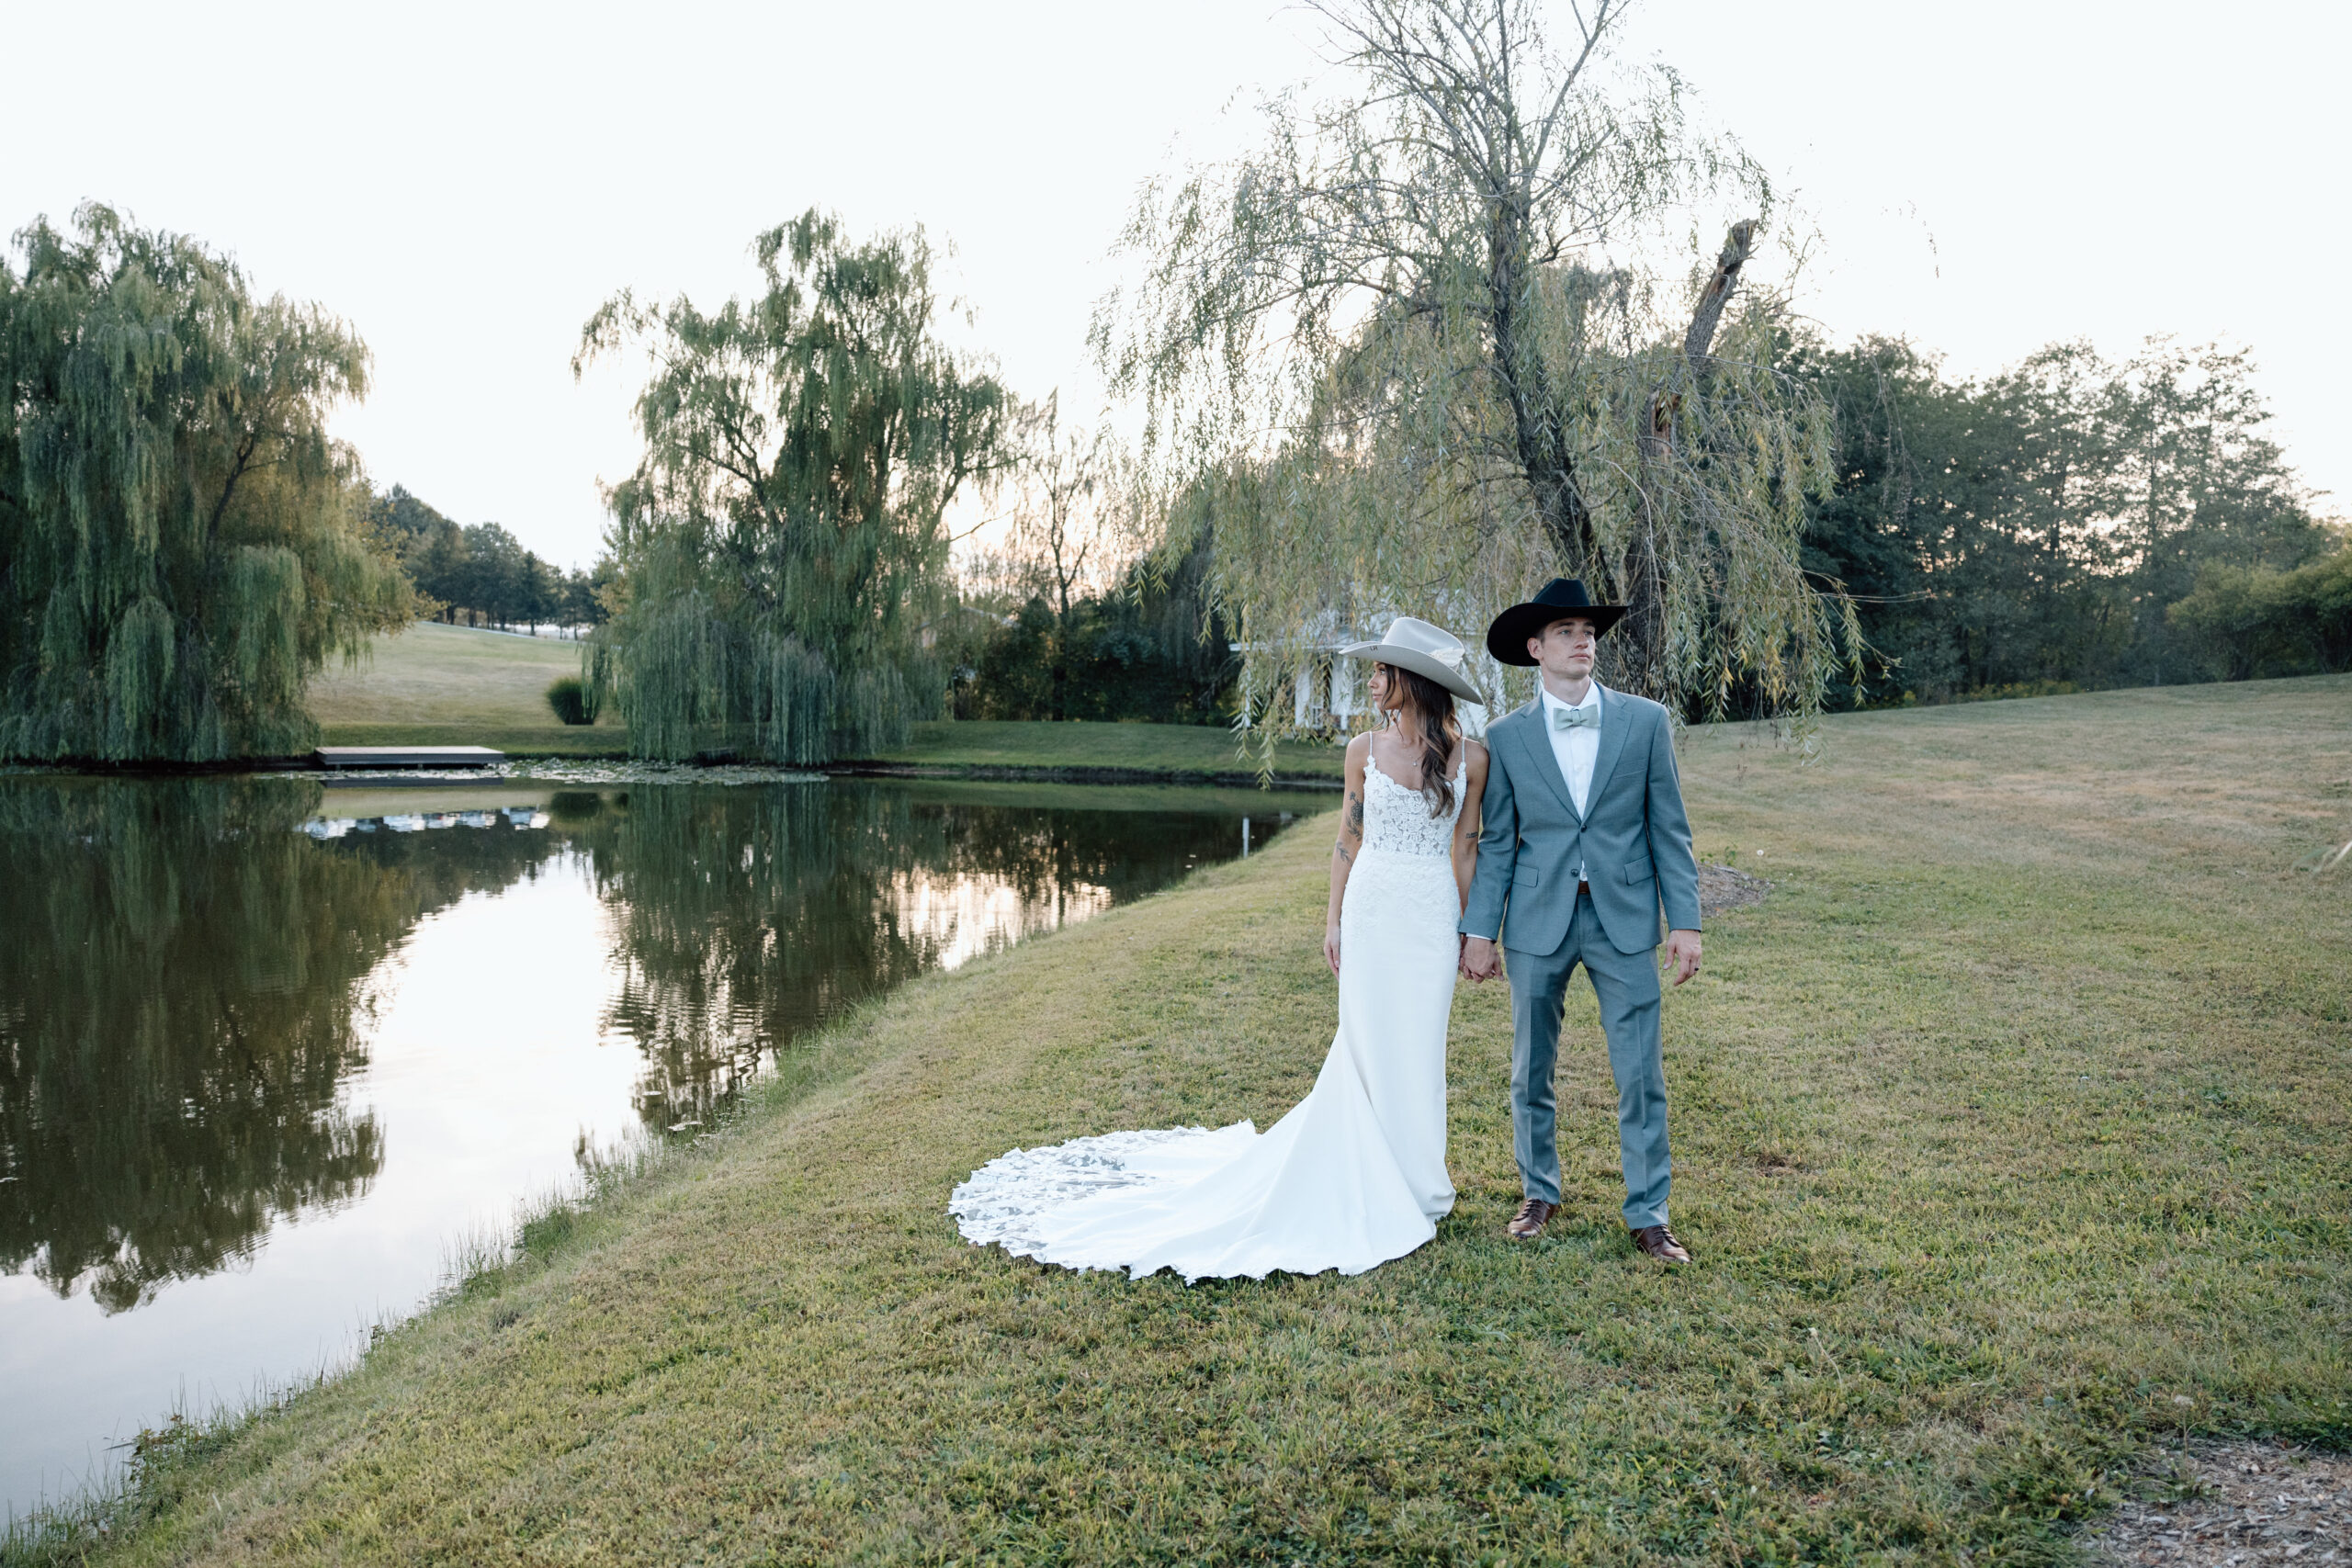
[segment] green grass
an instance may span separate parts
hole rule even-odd
[[[579,675],[581,653],[577,644],[420,621],[396,636],[377,637],[360,664],[347,669],[335,660],[310,685],[306,700],[311,715],[324,727],[456,726],[508,731],[560,728],[546,699],[547,687],[560,677]]]
[[[558,725],[545,697],[553,680],[580,671],[578,645],[426,623],[374,641],[367,660],[352,670],[334,663],[311,685],[307,703],[327,745],[487,745],[516,756],[601,757],[627,755],[627,730],[609,710],[594,728]],[[911,744],[866,761],[947,774],[998,773],[1239,780],[1256,773],[1257,761],[1240,756],[1231,733],[1223,728],[1170,725],[942,721],[917,725]],[[1276,773],[1294,780],[1337,780],[1342,772],[1342,752],[1336,746],[1290,742],[1277,748]]]
[[[628,731],[608,714],[594,727],[568,727],[558,722],[545,696],[555,680],[580,673],[578,644],[420,622],[397,636],[376,638],[364,662],[349,670],[334,662],[310,688],[307,700],[324,745],[486,745],[516,757],[616,758],[628,755]]]
[[[1257,756],[1243,755],[1231,730],[1221,727],[1083,722],[938,721],[918,724],[910,745],[882,753],[871,761],[938,769],[1099,771],[1183,776],[1219,775],[1239,778],[1256,774]],[[1328,743],[1282,742],[1276,747],[1275,772],[1279,777],[1337,781],[1344,772],[1344,748]]]
[[[1702,851],[1772,879],[1770,897],[1710,925],[1705,975],[1667,1004],[1679,1226],[1700,1262],[1672,1273],[1634,1257],[1621,1232],[1611,1092],[1589,995],[1572,1007],[1561,1097],[1566,1211],[1540,1245],[1512,1246],[1505,991],[1464,988],[1453,1021],[1451,1160],[1463,1200],[1430,1247],[1367,1275],[1198,1285],[1057,1272],[962,1246],[943,1209],[952,1184],[999,1151],[1112,1128],[1274,1118],[1308,1089],[1331,1030],[1331,987],[1317,955],[1328,832],[1314,821],[1170,893],[910,987],[815,1044],[722,1133],[526,1236],[526,1255],[382,1339],[356,1371],[154,1463],[96,1562],[1175,1562],[2024,1563],[2065,1560],[2071,1524],[2101,1509],[2170,1434],[2256,1432],[2352,1444],[2351,878],[2293,872],[2298,858],[2352,834],[2352,680],[2333,678],[1969,705],[1834,719],[1810,768],[1750,726],[1694,733],[1684,763]]]
[[[1216,728],[1076,722],[1061,724],[985,721],[919,723],[911,745],[866,761],[894,771],[946,776],[1029,775],[1040,778],[1104,776],[1128,780],[1241,782],[1255,777],[1256,761],[1239,755],[1230,732]],[[322,745],[486,745],[519,757],[619,757],[628,755],[628,731],[608,720],[592,728],[484,720],[480,722],[402,723],[322,722]],[[1336,781],[1341,774],[1344,752],[1338,746],[1284,743],[1278,748],[1276,778],[1289,782]]]

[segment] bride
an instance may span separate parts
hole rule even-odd
[[[1400,616],[1380,639],[1340,650],[1374,662],[1368,693],[1387,726],[1348,745],[1341,829],[1333,851],[1324,954],[1338,979],[1338,1032],[1311,1093],[1261,1136],[1247,1120],[1228,1126],[1115,1133],[999,1156],[956,1190],[949,1207],[967,1240],[1072,1269],[1126,1269],[1135,1279],[1170,1268],[1187,1280],[1273,1272],[1359,1274],[1428,1242],[1455,1198],[1446,1168],[1445,1041],[1459,959],[1458,920],[1472,881],[1487,755],[1455,722],[1453,699],[1481,700],[1461,671],[1464,645],[1430,623]]]

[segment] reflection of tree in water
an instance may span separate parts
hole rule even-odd
[[[558,822],[573,821],[594,850],[597,880],[614,913],[621,987],[607,1025],[632,1037],[649,1058],[639,1104],[649,1120],[697,1119],[759,1066],[763,1055],[950,956],[985,950],[1081,912],[1162,887],[1195,863],[1229,854],[1238,824],[1230,815],[1121,812],[971,803],[892,784],[805,784],[740,789],[639,788],[594,815],[587,798],[557,801]],[[946,915],[984,902],[1007,923],[985,933],[956,929]],[[910,894],[958,889],[989,897],[921,900]]]
[[[382,1135],[371,1116],[352,1117],[338,1100],[342,1086],[367,1066],[365,980],[424,916],[469,892],[506,888],[561,851],[545,834],[484,831],[363,835],[319,845],[296,829],[321,806],[319,786],[299,780],[112,780],[14,778],[0,786],[0,1271],[27,1264],[62,1294],[85,1280],[107,1312],[134,1307],[169,1280],[212,1272],[251,1253],[275,1218],[359,1197],[381,1165]]]
[[[100,781],[14,778],[0,786],[0,1271],[27,1264],[62,1295],[85,1279],[107,1312],[136,1306],[167,1280],[216,1270],[249,1251],[275,1216],[356,1196],[379,1169],[382,1139],[371,1118],[351,1118],[337,1105],[338,1086],[365,1061],[353,1017],[362,980],[415,918],[397,882],[348,858],[324,856],[295,829],[319,798],[316,786],[289,781]]]
[[[353,833],[315,847],[312,852],[356,861],[375,868],[401,890],[409,906],[409,925],[475,892],[495,893],[533,880],[569,852],[564,842],[543,832],[515,831],[503,820],[490,829],[461,827],[426,831]]]
[[[640,1111],[662,1123],[697,1116],[793,1036],[929,967],[1166,885],[1194,863],[1229,854],[1238,826],[1230,815],[1059,808],[957,798],[954,791],[897,784],[673,785],[556,795],[552,833],[500,829],[358,833],[319,843],[296,829],[322,800],[316,784],[291,780],[105,780],[19,776],[0,783],[0,1273],[28,1266],[62,1294],[85,1282],[109,1313],[138,1305],[171,1279],[209,1273],[251,1254],[276,1218],[359,1197],[380,1168],[384,1137],[372,1117],[350,1115],[339,1092],[367,1064],[368,977],[424,916],[472,892],[498,892],[583,852],[615,924],[618,995],[606,1021],[644,1053]]]

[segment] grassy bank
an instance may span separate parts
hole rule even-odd
[[[1241,757],[1228,730],[1194,727],[1076,722],[1061,724],[985,721],[921,723],[910,746],[847,765],[852,769],[922,776],[1106,779],[1133,783],[1253,782],[1256,761]],[[440,723],[322,722],[323,745],[486,745],[517,757],[625,757],[628,732],[615,723],[569,728],[553,723],[481,720]],[[1340,779],[1343,758],[1340,747],[1286,742],[1278,749],[1276,776],[1282,782],[1324,784]]]
[[[1274,1118],[1308,1088],[1329,1035],[1331,987],[1317,955],[1327,836],[1318,821],[1165,895],[911,987],[823,1041],[729,1130],[587,1208],[530,1227],[527,1256],[378,1344],[357,1371],[153,1472],[146,1529],[93,1549],[106,1562],[2047,1562],[2166,1433],[2265,1431],[2352,1444],[2352,1183],[2344,1153],[2352,1121],[2352,881],[2292,872],[2299,856],[2352,835],[2352,679],[2045,699],[1840,718],[1809,770],[1749,728],[1695,734],[1685,771],[1702,851],[1773,879],[1771,897],[1710,927],[1707,974],[1668,1003],[1679,1226],[1701,1262],[1671,1274],[1633,1257],[1618,1226],[1612,1104],[1589,996],[1573,1006],[1562,1098],[1566,1213],[1540,1245],[1510,1246],[1506,994],[1465,987],[1454,1013],[1451,1159],[1463,1201],[1430,1247],[1366,1276],[1196,1286],[1054,1272],[961,1246],[943,1208],[953,1183],[1001,1150],[1116,1127]]]
[[[334,662],[310,688],[306,700],[325,745],[483,745],[520,757],[616,758],[628,755],[628,731],[608,716],[596,726],[567,727],[557,721],[546,699],[547,687],[557,679],[580,673],[579,645],[424,622],[373,642],[368,657],[351,670]]]
[[[579,644],[421,622],[396,636],[377,637],[360,664],[347,669],[334,660],[306,693],[306,706],[322,726],[457,726],[530,729],[560,728],[546,699],[547,687],[557,679],[580,674]]]
[[[1181,777],[1246,777],[1256,773],[1257,759],[1241,755],[1231,731],[1221,727],[1080,722],[944,721],[918,724],[910,743],[869,761],[908,768],[949,771],[1052,771]],[[1327,743],[1283,742],[1276,747],[1276,776],[1299,780],[1337,781],[1343,773],[1343,749]]]

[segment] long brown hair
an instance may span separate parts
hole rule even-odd
[[[1400,682],[1409,713],[1408,739],[1419,747],[1419,794],[1429,802],[1431,818],[1442,818],[1454,805],[1450,774],[1456,738],[1453,695],[1446,688],[1417,671],[1384,663],[1393,687]]]

